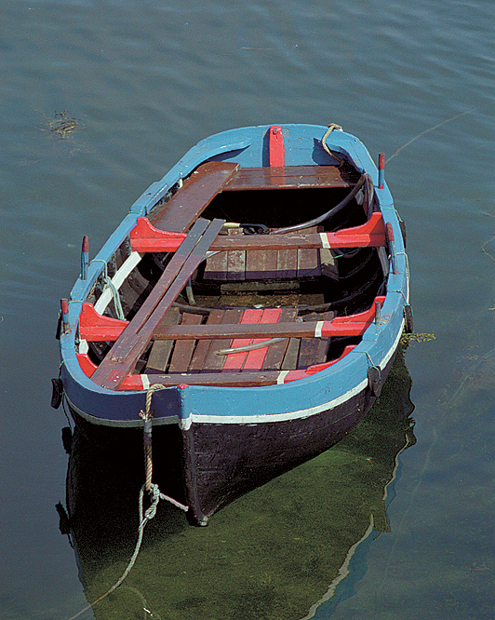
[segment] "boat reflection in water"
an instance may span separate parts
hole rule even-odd
[[[226,619],[239,620],[328,618],[337,601],[348,596],[354,583],[361,578],[359,557],[379,532],[391,531],[386,508],[392,497],[392,483],[396,480],[400,453],[415,443],[411,415],[414,408],[409,398],[411,383],[403,358],[399,353],[380,397],[370,412],[354,431],[332,449],[248,494],[219,512],[205,529],[187,526],[181,511],[160,501],[156,516],[146,525],[143,544],[135,565],[123,585],[93,608],[96,619],[160,618],[170,620]],[[143,480],[142,454],[104,453],[92,446],[76,431],[73,437],[67,479],[67,503],[71,542],[74,546],[87,601],[92,602],[106,592],[122,574],[134,550],[138,524],[138,496]]]

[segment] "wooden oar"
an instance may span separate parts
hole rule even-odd
[[[128,373],[132,372],[137,361],[144,351],[162,319],[177,298],[189,279],[200,264],[223,225],[224,220],[215,220],[210,223],[201,218],[196,221],[194,225],[164,271],[155,287],[132,320],[127,326],[92,377],[95,382],[104,387],[111,389],[118,389]]]

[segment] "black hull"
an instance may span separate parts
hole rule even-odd
[[[297,466],[315,457],[336,444],[357,425],[371,408],[395,358],[395,353],[381,373],[381,381],[373,393],[369,387],[331,410],[314,415],[282,422],[251,424],[204,424],[194,423],[186,430],[181,430],[178,425],[162,425],[153,427],[153,480],[164,494],[187,506],[188,521],[194,525],[206,525],[213,514],[239,497]],[[143,438],[141,429],[92,425],[70,408],[74,420],[88,440],[104,449],[119,451],[128,460],[136,460],[136,468],[142,468],[144,483]]]

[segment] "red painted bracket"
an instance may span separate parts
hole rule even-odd
[[[347,345],[344,350],[340,357],[334,360],[327,362],[310,366],[305,371],[307,375],[311,375],[321,371],[339,362],[353,350],[358,345]]]
[[[386,240],[385,226],[382,214],[378,212],[374,212],[365,224],[351,228],[335,232],[321,233],[322,239],[327,238],[327,246],[324,242],[324,247],[333,248],[368,247],[380,247],[385,246]]]
[[[358,345],[350,345],[346,346],[343,352],[340,357],[334,360],[324,363],[313,365],[303,370],[290,370],[284,378],[284,383],[286,383],[308,377],[329,367],[339,362],[354,349]]]
[[[282,126],[278,125],[270,126],[269,133],[269,163],[270,167],[281,167],[285,166],[285,150]]]
[[[362,335],[375,319],[376,306],[382,307],[385,299],[384,295],[375,298],[375,303],[366,311],[347,316],[337,317],[330,321],[323,322],[321,332],[321,337],[350,336],[355,336]]]
[[[79,323],[79,330],[80,338],[91,341],[116,341],[129,322],[104,316],[98,313],[94,308],[93,304],[85,301],[82,306]]]
[[[86,376],[90,379],[98,367],[93,363],[87,354],[76,354],[81,369]],[[128,375],[120,387],[119,390],[143,390],[144,388],[141,375]]]
[[[131,247],[133,251],[142,252],[176,252],[187,234],[161,230],[154,227],[146,217],[138,217],[136,224],[130,234]]]

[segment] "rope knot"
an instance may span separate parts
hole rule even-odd
[[[146,522],[154,518],[156,514],[159,501],[160,501],[160,492],[159,488],[157,484],[151,484],[150,495],[151,493],[151,504],[145,512],[144,514],[144,518],[141,523],[140,527],[143,528]]]

